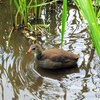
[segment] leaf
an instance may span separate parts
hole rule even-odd
[[[32,36],[27,37],[34,41],[37,41],[35,40],[37,39]]]
[[[98,55],[100,59],[100,34],[99,25],[98,24],[96,15],[93,8],[92,1],[93,0],[74,0],[79,9],[86,20],[87,20],[89,28],[90,29],[87,29],[91,31],[89,32],[92,39],[95,47]],[[99,16],[99,13],[98,14]]]
[[[62,21],[62,32],[61,43],[61,47],[62,49],[64,36],[66,21],[67,15],[67,0],[63,0],[63,8]]]

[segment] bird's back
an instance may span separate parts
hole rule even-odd
[[[43,51],[44,58],[47,58],[53,60],[58,59],[62,60],[69,59],[78,59],[79,57],[79,55],[78,54],[74,54],[70,52],[62,50],[63,49],[51,49]]]

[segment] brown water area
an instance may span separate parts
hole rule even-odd
[[[65,33],[63,49],[75,53],[79,53],[80,57],[78,60],[77,65],[78,65],[76,68],[59,70],[46,70],[42,69],[37,66],[36,65],[34,59],[34,54],[28,55],[25,54],[28,49],[33,42],[25,37],[21,32],[22,31],[17,31],[13,33],[10,39],[10,41],[8,44],[8,38],[10,31],[11,26],[11,21],[9,4],[9,0],[4,0],[5,2],[1,4],[0,5],[0,100],[100,100],[100,63],[99,59],[95,50],[93,50],[91,40],[85,26],[80,17],[78,9],[74,6],[70,5],[68,7],[67,19],[66,24],[66,29]],[[42,7],[41,22],[39,23],[51,25],[50,26],[51,31],[51,35],[46,34],[42,34],[41,38],[39,42],[44,49],[56,48],[60,48],[61,41],[62,17],[62,6],[61,4],[57,4],[52,10],[50,6]]]

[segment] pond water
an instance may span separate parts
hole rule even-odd
[[[100,73],[99,75],[100,69],[100,63],[99,59],[95,50],[93,50],[91,40],[85,26],[84,25],[80,17],[79,12],[75,6],[71,6],[71,5],[68,6],[68,10],[65,35],[63,49],[70,51],[74,53],[79,53],[80,57],[77,63],[78,67],[76,68],[71,69],[55,70],[51,71],[49,70],[45,70],[38,67],[36,65],[34,61],[34,54],[29,55],[25,55],[25,54],[32,42],[28,39],[19,31],[13,33],[11,37],[9,44],[8,42],[8,38],[10,30],[11,25],[11,21],[9,3],[8,1],[4,0],[5,2],[2,4],[0,4],[0,100],[100,100]],[[52,10],[50,6],[44,7],[43,6],[41,17],[42,23],[50,25],[50,27],[52,35],[44,34],[40,38],[39,42],[44,49],[56,48],[60,48],[61,40],[60,42],[61,36],[62,7],[63,6],[58,4]]]

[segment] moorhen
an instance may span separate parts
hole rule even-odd
[[[49,69],[54,69],[67,68],[71,68],[76,66],[77,65],[77,61],[79,57],[79,54],[74,54],[70,52],[65,51],[61,49],[54,49],[44,50],[43,52],[43,50],[39,44],[34,44],[32,45],[31,45],[27,53],[28,53],[28,54],[32,52],[30,51],[35,51],[36,55],[35,56],[35,60],[37,65],[42,68]]]

